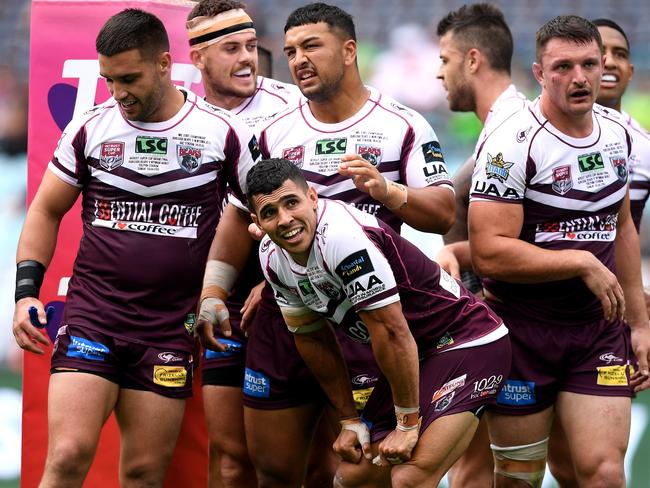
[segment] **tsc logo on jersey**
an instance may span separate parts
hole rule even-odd
[[[282,154],[282,158],[290,161],[299,168],[301,168],[303,164],[304,160],[305,146],[294,146],[296,147],[287,148],[283,149]]]
[[[440,162],[444,162],[444,159],[441,147],[438,141],[429,141],[421,146],[425,162],[427,163]]]
[[[101,144],[100,151],[100,158],[99,160],[101,167],[108,171],[110,171],[122,165],[124,160],[124,150],[125,144],[122,142],[106,142]]]
[[[560,195],[564,195],[573,188],[573,182],[571,172],[571,168],[570,164],[565,166],[561,166],[553,169],[553,178],[552,187],[553,191]]]
[[[357,144],[356,147],[356,154],[358,154],[364,159],[370,163],[374,166],[377,166],[381,161],[382,151],[380,147],[368,145],[361,145]]]
[[[623,182],[627,182],[628,171],[627,173],[626,159],[623,157],[609,157],[610,161],[614,169],[619,180]]]
[[[374,267],[366,250],[362,250],[352,254],[347,257],[336,267],[335,271],[341,278],[344,284],[347,285],[358,277],[374,271]]]
[[[200,167],[202,160],[202,150],[191,146],[177,145],[177,159],[180,167],[190,174],[196,172]]]
[[[509,170],[513,165],[515,163],[505,162],[504,160],[503,155],[500,151],[494,158],[488,152],[487,156],[486,169],[486,175],[488,180],[493,178],[503,183],[508,179],[509,175]]]
[[[314,290],[311,283],[308,279],[303,279],[298,282],[298,287],[303,295],[311,295],[315,294]]]
[[[343,154],[346,152],[347,144],[347,138],[335,138],[331,139],[321,139],[316,142],[316,147],[315,154],[318,155]]]
[[[135,144],[135,149],[136,153],[140,153],[155,154],[163,155],[167,154],[168,143],[168,139],[163,137],[137,136]]]
[[[578,163],[580,172],[585,172],[604,169],[604,165],[601,153],[599,152],[595,152],[587,154],[581,155],[578,158]]]

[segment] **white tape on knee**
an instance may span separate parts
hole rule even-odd
[[[492,444],[490,446],[494,454],[495,462],[495,473],[508,478],[520,480],[528,485],[532,488],[541,488],[545,470],[545,464],[548,448],[548,437],[538,442],[526,445],[506,447],[502,447]],[[522,463],[532,463],[531,470],[522,471],[520,467]],[[535,470],[534,464],[539,464],[541,469]],[[509,463],[506,461],[517,461],[514,463]]]

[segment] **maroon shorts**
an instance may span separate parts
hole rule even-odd
[[[511,372],[498,397],[495,412],[506,415],[524,415],[539,412],[554,404],[558,393],[562,391],[599,396],[615,396],[630,397],[632,393],[629,384],[629,365],[634,355],[631,348],[630,329],[623,321],[608,322],[603,320],[588,326],[567,327],[515,316],[505,304],[490,301],[490,305],[504,320],[510,331],[513,355]]]
[[[496,402],[497,394],[509,372],[511,357],[510,339],[506,336],[491,343],[479,346],[448,351],[432,355],[421,360],[419,364],[420,376],[419,389],[420,393],[421,433],[437,418],[462,412],[472,412],[478,415],[487,407],[491,408]],[[372,443],[384,438],[396,428],[396,421],[392,393],[386,377],[382,375],[368,401],[362,417],[370,429]]]
[[[150,391],[170,398],[186,398],[192,395],[193,356],[189,353],[129,342],[92,330],[72,325],[60,326],[55,342],[51,365],[51,373],[59,373],[74,371],[95,374],[117,384],[120,388]]]
[[[316,402],[326,403],[326,396],[302,359],[295,345],[293,334],[289,332],[279,308],[269,291],[265,288],[247,346],[245,375],[243,393],[244,404],[251,408],[268,410],[289,408]],[[358,408],[365,403],[379,377],[379,369],[375,361],[369,342],[355,342],[346,335],[341,328],[335,327],[336,334],[347,362],[352,388]]]

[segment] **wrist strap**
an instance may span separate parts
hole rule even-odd
[[[402,407],[395,405],[395,413],[397,421],[397,427],[399,430],[406,431],[417,429],[419,426],[419,407]]]
[[[390,210],[396,210],[400,209],[406,205],[408,197],[407,187],[401,184],[395,182],[384,177],[387,185],[387,192],[385,202],[383,202],[386,208]]]
[[[33,260],[24,260],[17,263],[16,279],[15,300],[17,302],[22,299],[28,297],[38,298],[46,269],[44,265],[37,261]]]

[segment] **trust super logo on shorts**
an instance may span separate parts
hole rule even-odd
[[[66,354],[67,357],[79,358],[88,360],[99,361],[105,361],[106,355],[110,352],[108,347],[103,344],[79,337],[75,336],[70,336],[71,341]]]
[[[518,406],[527,405],[531,405],[536,403],[535,388],[535,382],[518,380],[507,380],[497,397],[497,404]]]
[[[245,368],[245,374],[243,390],[245,395],[261,398],[268,398],[270,395],[270,380],[267,376],[260,372],[257,372],[249,368]]]

